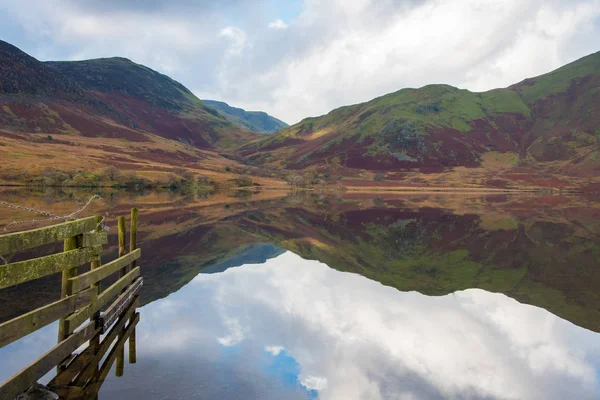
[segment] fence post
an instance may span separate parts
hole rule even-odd
[[[62,272],[61,294],[61,299],[66,297],[71,294],[68,280],[73,277],[77,275],[77,267],[73,268],[67,269]],[[73,236],[64,240],[64,252],[74,250],[78,247],[77,240],[77,236]],[[58,342],[62,341],[68,336],[67,332],[67,328],[65,318],[61,318],[59,325]]]
[[[94,355],[97,354],[100,348],[100,333],[94,337],[94,338],[90,340],[90,347],[92,347]],[[96,259],[91,261],[91,270],[93,270],[101,267],[101,253]],[[101,223],[102,225],[103,217],[97,215],[96,220],[97,225],[95,231],[100,233],[102,230]],[[90,321],[97,321],[100,316],[100,310],[91,317]],[[97,295],[101,294],[100,293],[101,287],[100,288],[101,283],[97,282],[96,284],[91,285],[91,287],[97,287]],[[99,370],[98,364],[93,372],[97,373]],[[94,395],[94,400],[98,399],[97,393],[95,397]],[[94,303],[92,301],[92,306]]]
[[[127,254],[126,245],[126,222],[124,216],[120,216],[118,219],[118,234],[119,254],[119,258]],[[124,370],[124,346],[118,350],[116,362],[116,369],[115,373],[117,377],[122,377]],[[127,272],[128,267],[126,266],[120,270],[119,276],[123,277]],[[119,341],[121,338],[121,333],[119,336]]]
[[[77,275],[77,267],[63,270],[61,284],[61,299],[66,297],[71,294],[71,289],[69,283],[69,279]],[[61,342],[68,337],[68,323],[64,317],[59,320],[57,344]],[[77,249],[78,247],[78,236],[74,236],[65,239],[64,242],[63,249],[65,252]],[[57,372],[60,372],[64,363],[64,359],[57,367]],[[67,356],[65,360],[69,360]]]
[[[137,249],[137,241],[138,219],[138,208],[131,208],[130,235],[130,253]],[[129,338],[129,364],[136,364],[136,331],[134,326],[131,334]],[[136,266],[136,261],[134,260],[131,264],[129,270],[133,270]],[[135,311],[130,318],[129,324],[131,324],[135,317]]]

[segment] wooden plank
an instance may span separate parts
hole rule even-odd
[[[96,226],[96,217],[94,216],[67,222],[48,227],[13,233],[4,235],[0,235],[0,255],[3,255],[41,246],[46,244],[58,242],[70,237],[76,236],[93,230]]]
[[[84,233],[82,236],[82,243],[81,247],[90,247],[104,245],[108,243],[108,236],[106,232],[94,232],[90,233]]]
[[[74,351],[99,332],[94,323],[88,323],[86,326],[55,346],[31,364],[4,382],[0,387],[0,400],[12,400],[20,393],[28,389],[28,387],[42,377],[53,368]]]
[[[126,234],[125,217],[122,216],[118,218],[118,234],[119,252],[119,256],[123,256],[127,253],[126,246]],[[117,356],[116,367],[116,376],[119,377],[123,375],[124,365],[124,349],[121,349]],[[129,265],[127,265],[120,270],[120,276],[122,277],[126,275],[129,271]],[[120,335],[120,339],[122,338]]]
[[[109,372],[118,354],[123,350],[125,342],[134,330],[140,319],[139,313],[136,313],[132,321],[125,330],[121,330],[119,333],[119,341],[114,345],[99,371],[98,373],[93,376],[91,382],[86,387],[85,397],[98,392],[101,386]]]
[[[107,331],[110,327],[119,317],[123,309],[127,309],[139,292],[143,284],[143,278],[140,277],[129,286],[126,291],[121,294],[105,311],[98,321],[99,326],[102,328],[101,332],[103,333]]]
[[[74,399],[82,400],[84,399],[83,394],[83,388],[75,386],[66,386],[53,389],[52,392],[57,394],[60,399],[67,400],[76,400]]]
[[[137,267],[105,290],[99,295],[93,305],[88,306],[66,318],[66,322],[68,326],[66,332],[68,333],[72,332],[87,319],[91,317],[95,312],[99,310],[111,299],[118,295],[126,286],[140,275],[140,268]]]
[[[102,252],[102,245],[89,248],[72,250],[60,253],[5,265],[0,265],[0,289],[6,288],[12,286],[28,281],[37,279],[41,277],[76,267],[88,262]]]
[[[75,293],[96,283],[118,271],[141,257],[141,249],[138,249],[133,252],[126,255],[83,274],[69,279],[74,294]]]
[[[53,322],[56,320],[74,312],[83,306],[90,303],[97,295],[97,288],[91,288],[81,292],[76,295],[67,297],[37,309],[6,322],[0,324],[0,348]]]
[[[58,387],[70,384],[76,376],[75,385],[83,385],[90,379],[98,365],[117,337],[118,333],[124,328],[128,318],[134,317],[135,309],[135,303],[133,303],[122,314],[123,318],[118,321],[103,339],[96,353],[93,348],[89,347],[75,357],[75,359],[62,371],[57,374],[58,375],[49,382],[49,387]],[[99,332],[97,336],[99,336],[103,333]]]

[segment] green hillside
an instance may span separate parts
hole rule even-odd
[[[445,85],[430,85],[417,89],[403,89],[360,104],[338,108],[323,116],[306,119],[269,137],[243,146],[241,150],[250,162],[258,164],[272,164],[294,169],[314,169],[346,175],[354,175],[363,171],[409,171],[424,168],[436,168],[440,171],[459,167],[480,168],[488,152],[514,154],[522,165],[545,168],[547,162],[564,162],[553,173],[587,177],[600,174],[600,166],[597,162],[600,141],[600,53],[596,53],[547,74],[529,79],[507,88],[478,93]]]

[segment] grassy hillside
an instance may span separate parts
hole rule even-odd
[[[298,170],[307,169],[331,175],[368,179],[368,172],[397,173],[425,172],[430,173],[457,172],[465,176],[457,181],[475,181],[478,186],[520,186],[509,176],[512,169],[515,174],[539,173],[542,186],[565,187],[560,177],[573,177],[591,181],[600,174],[600,165],[600,53],[596,53],[543,76],[533,78],[507,88],[476,93],[446,85],[431,85],[418,89],[404,89],[357,105],[342,107],[320,117],[306,119],[269,137],[243,145],[241,151],[250,162],[261,165],[272,165]],[[499,169],[490,166],[489,158],[511,160]],[[502,176],[490,176],[490,170],[503,171]]]
[[[8,43],[0,41],[0,178],[0,184],[48,184],[59,181],[70,185],[146,184],[163,186],[182,181],[209,180],[222,186],[234,186],[240,174],[253,174],[254,170],[241,164],[238,158],[229,154],[230,150],[247,141],[258,138],[260,134],[237,126],[203,103],[181,84],[162,74],[123,58],[113,58],[71,62],[41,62]],[[247,177],[262,186],[276,186],[284,184],[263,169],[260,176]],[[108,167],[117,168],[119,180],[108,179]]]
[[[0,42],[0,95],[10,95],[2,98],[0,110],[0,128],[25,132],[55,134],[75,134],[90,137],[111,137],[131,141],[145,141],[144,133],[150,133],[202,149],[227,150],[258,137],[256,133],[243,129],[228,121],[214,110],[206,106],[181,84],[162,74],[123,58],[114,58],[69,62],[40,62],[8,43]]]
[[[202,100],[203,103],[216,110],[224,117],[231,122],[243,128],[256,132],[273,133],[288,126],[286,123],[264,112],[256,111],[249,111],[239,108],[233,107],[224,102],[211,100]]]

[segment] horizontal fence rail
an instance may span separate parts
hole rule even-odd
[[[65,242],[63,252],[11,263],[0,266],[0,290],[57,273],[62,273],[62,290],[61,299],[0,324],[0,348],[59,320],[59,342],[44,354],[0,385],[0,400],[12,400],[53,369],[57,368],[56,376],[48,383],[48,388],[58,394],[61,399],[95,398],[113,363],[117,361],[117,376],[123,375],[124,345],[129,340],[129,362],[135,364],[136,358],[135,330],[141,316],[135,311],[139,304],[139,295],[143,282],[137,262],[141,256],[141,249],[137,248],[138,209],[131,209],[129,252],[125,249],[126,233],[124,216],[118,219],[119,258],[102,265],[101,258],[103,248],[108,242],[108,235],[100,229],[104,218],[97,216],[71,221],[48,227],[4,235],[0,235],[0,255],[5,256],[61,241]],[[118,272],[118,279],[104,290],[100,290],[100,282]],[[89,262],[91,267],[88,272],[78,273],[78,267]],[[75,351],[87,343],[87,347],[77,355]]]
[[[48,227],[36,229],[28,231],[8,234],[2,236],[0,242],[0,255],[4,255],[26,250],[48,244],[57,242],[85,233],[93,231],[97,224],[96,217],[89,217],[80,220],[68,222]]]

